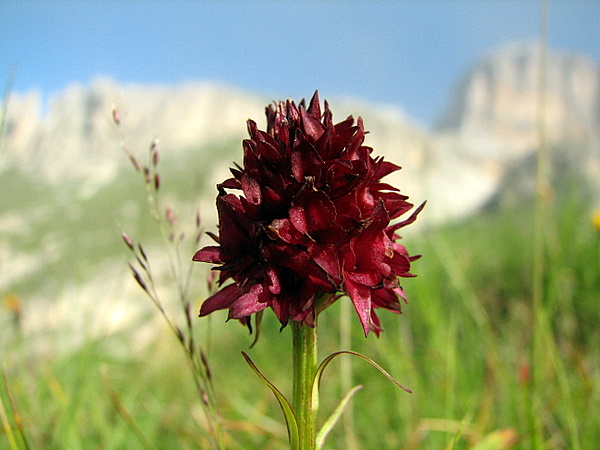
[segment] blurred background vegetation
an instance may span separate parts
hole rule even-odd
[[[404,166],[396,183],[417,203],[430,199],[416,224],[401,231],[408,250],[424,256],[413,264],[414,279],[402,280],[409,300],[402,315],[381,312],[384,334],[365,339],[350,301],[344,297],[319,317],[320,359],[337,350],[354,350],[374,359],[413,394],[401,391],[366,362],[343,355],[332,363],[323,376],[320,420],[324,420],[351,386],[363,385],[324,446],[331,449],[587,449],[600,442],[600,207],[598,201],[599,72],[597,64],[574,56],[547,58],[549,94],[541,94],[530,75],[544,63],[528,50],[485,59],[464,77],[438,128],[426,129],[392,107],[350,101],[355,117],[362,114],[376,144],[374,152]],[[130,274],[127,264],[137,262],[120,237],[122,231],[144,246],[165,311],[177,327],[186,330],[186,318],[168,256],[180,262],[184,274],[195,251],[210,238],[193,239],[198,208],[204,231],[215,231],[214,187],[234,161],[239,162],[246,110],[261,126],[265,95],[209,85],[194,92],[194,87],[119,86],[109,80],[68,88],[48,101],[47,94],[12,92],[10,79],[3,108],[0,148],[0,448],[99,449],[146,448],[211,448],[210,427],[186,350]],[[271,311],[265,314],[259,341],[237,322],[226,322],[226,311],[201,319],[194,317],[207,293],[208,264],[193,264],[188,299],[194,339],[200,370],[208,365],[226,448],[287,448],[286,427],[274,397],[243,360],[242,350],[283,393],[291,397],[291,332],[281,328]],[[168,226],[166,242],[146,201],[150,191],[128,163],[127,152],[146,165],[146,149],[155,135],[160,134],[160,188],[156,212]],[[352,97],[352,83],[366,78],[362,72],[341,84],[332,71],[326,81],[329,89]],[[417,45],[417,55],[437,54],[446,35],[429,33],[425,52]],[[378,64],[356,63],[355,50],[336,60],[341,73],[354,64],[370,70]],[[120,130],[110,121],[112,99],[122,100],[124,121]],[[552,125],[544,129],[535,113],[543,99]],[[230,47],[257,58],[227,32]],[[322,68],[316,63],[307,84],[324,79]],[[418,98],[423,117],[430,117],[436,107]],[[363,18],[361,2],[352,2],[354,25]],[[425,89],[438,98],[437,84],[427,77]],[[294,93],[299,87],[294,83],[271,89]],[[389,66],[387,86],[400,87]],[[431,1],[434,18],[447,7]],[[259,72],[261,83],[272,82],[272,73]],[[491,34],[504,38],[504,23]],[[475,37],[487,25],[476,20]],[[336,121],[344,118],[332,102]],[[320,11],[328,2],[310,2]],[[119,47],[110,39],[109,56]],[[165,219],[170,207],[178,220]],[[463,3],[454,13],[468,15]],[[211,139],[190,142],[205,133]],[[486,200],[474,206],[471,196]],[[233,1],[220,15],[236,8]],[[449,212],[442,221],[436,213]]]
[[[542,304],[534,317],[533,278],[536,198],[486,210],[474,217],[430,229],[405,229],[404,244],[424,257],[413,264],[418,277],[404,282],[410,300],[403,315],[380,313],[385,331],[380,338],[364,338],[348,299],[340,300],[320,316],[320,357],[347,347],[375,359],[414,394],[405,394],[363,361],[344,361],[344,355],[326,371],[322,389],[322,413],[331,412],[349,382],[365,386],[354,398],[351,410],[331,434],[326,448],[435,448],[529,448],[536,434],[541,448],[581,448],[600,439],[600,360],[599,356],[600,232],[589,213],[591,197],[578,188],[577,181],[562,172],[544,201],[544,263]],[[141,292],[131,291],[137,314],[117,331],[104,331],[92,336],[68,329],[22,334],[20,298],[28,293],[26,283],[3,297],[2,354],[3,383],[1,397],[4,446],[22,448],[26,440],[29,448],[133,448],[143,446],[162,448],[194,448],[206,446],[206,422],[194,383],[176,339]],[[194,321],[195,333],[207,352],[229,448],[285,448],[287,434],[275,399],[243,361],[240,351],[246,351],[265,375],[285,393],[291,392],[290,329],[281,330],[273,314],[266,313],[259,341],[249,350],[253,337],[237,322],[225,323],[226,312]],[[110,218],[126,191],[142,206],[139,219],[127,224],[127,231],[143,242],[155,267],[168,264],[163,253],[157,250],[158,235],[150,214],[144,210],[144,188],[132,171],[122,177],[120,184],[97,192],[107,210],[83,210],[84,221],[70,221],[67,213],[57,208],[56,227],[69,227],[74,251],[84,251],[91,268],[115,250],[120,235]],[[162,173],[168,196],[193,196],[187,188],[199,174],[170,167],[165,161]],[[172,282],[165,274],[160,289],[174,319],[182,320]],[[193,311],[197,310],[205,293],[206,267],[196,267],[193,282]],[[66,269],[42,251],[38,257],[47,262],[48,280],[59,282]],[[128,255],[125,245],[114,270],[125,272]],[[51,192],[36,192],[35,184],[21,190],[21,195],[51,196]],[[102,315],[108,306],[99,303],[97,313]],[[88,229],[110,230],[89,235]],[[135,284],[124,274],[123,285]],[[105,296],[110,297],[112,287],[106,286]],[[19,198],[18,203],[27,206],[27,198]],[[188,256],[196,248],[190,242]],[[184,218],[193,221],[193,211]]]

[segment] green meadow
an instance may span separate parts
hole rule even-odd
[[[343,354],[328,366],[321,384],[320,423],[330,414],[344,394],[355,385],[362,385],[324,445],[331,449],[585,449],[600,441],[600,237],[592,221],[590,195],[567,170],[551,181],[548,195],[501,202],[459,222],[428,229],[406,229],[403,242],[413,254],[424,255],[412,265],[417,277],[402,281],[409,300],[401,315],[380,312],[384,334],[365,338],[349,300],[344,297],[319,316],[319,359],[339,350],[354,350],[372,358],[413,394],[405,393],[363,360]],[[149,299],[138,288],[132,298],[141,312],[117,332],[90,336],[70,347],[53,350],[52,342],[61,340],[61,328],[42,336],[22,331],[11,295],[23,303],[41,289],[49,305],[53,294],[69,284],[83,284],[101,263],[108,261],[126,285],[133,282],[126,262],[135,260],[119,237],[122,230],[147,247],[152,268],[161,274],[160,289],[169,317],[183,329],[183,320],[174,281],[168,274],[168,258],[146,204],[143,185],[132,170],[127,170],[113,183],[97,191],[92,198],[69,203],[69,186],[53,191],[12,171],[3,173],[3,180],[14,188],[1,200],[3,210],[29,219],[27,234],[4,235],[13,245],[42,259],[41,267],[12,287],[12,293],[3,293],[0,404],[0,449],[38,449],[211,448],[208,420],[185,351]],[[195,317],[206,291],[207,265],[196,263],[190,284],[193,336],[207,356],[225,448],[287,448],[286,424],[274,396],[245,362],[240,352],[245,351],[264,374],[285,395],[291,397],[291,329],[282,329],[271,311],[265,313],[259,340],[250,348],[255,337],[236,321],[226,322],[226,311],[205,318]],[[161,167],[165,204],[176,201],[182,223],[193,223],[198,192],[214,189],[208,182],[212,168],[198,156],[184,162],[167,158]],[[211,240],[205,235],[198,246],[188,238],[178,251],[185,268],[195,249]],[[60,243],[61,253],[56,258],[40,248],[43,237]],[[137,336],[141,329],[151,329],[142,340]],[[225,150],[216,148],[211,154],[222,156]],[[21,314],[36,314],[31,305]]]

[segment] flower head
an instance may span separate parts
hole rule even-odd
[[[267,131],[261,131],[253,120],[248,121],[249,139],[243,141],[243,166],[230,169],[233,177],[218,185],[217,205],[219,221],[218,245],[204,247],[195,254],[194,260],[217,264],[220,271],[219,284],[222,288],[204,302],[199,313],[203,316],[220,309],[229,309],[229,317],[247,323],[252,314],[271,307],[284,327],[290,319],[312,327],[317,313],[344,293],[352,300],[366,336],[371,329],[378,334],[381,330],[375,307],[400,312],[400,298],[406,299],[397,277],[411,277],[410,264],[414,259],[398,241],[397,229],[413,222],[424,204],[404,220],[392,225],[391,221],[407,213],[414,206],[396,188],[382,182],[381,178],[401,168],[381,158],[372,158],[372,148],[363,145],[365,133],[361,117],[355,123],[352,116],[334,125],[327,101],[322,112],[316,91],[307,109],[304,100],[298,105],[290,100],[266,107]]]

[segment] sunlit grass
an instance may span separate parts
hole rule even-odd
[[[531,363],[528,343],[531,322],[532,203],[490,212],[452,225],[407,236],[410,246],[426,256],[413,265],[418,277],[404,282],[410,301],[401,316],[381,313],[385,334],[365,339],[352,312],[352,349],[374,358],[414,394],[408,394],[392,385],[367,363],[352,362],[353,383],[366,386],[353,399],[355,434],[359,448],[511,448],[529,448],[528,403]],[[24,434],[31,448],[139,448],[151,443],[158,448],[196,448],[204,446],[205,426],[191,376],[172,336],[166,328],[157,327],[153,342],[142,348],[122,348],[132,344],[126,333],[94,340],[66,355],[49,353],[29,357],[27,338],[2,351],[7,386],[0,389],[7,424],[0,438],[8,444],[9,438],[25,449],[15,421],[15,413],[22,419]],[[543,328],[537,391],[543,440],[547,448],[570,448],[574,432],[583,444],[600,441],[600,358],[597,351],[600,340],[599,320],[600,288],[600,236],[589,218],[585,197],[566,192],[556,199],[554,239],[546,255],[546,292],[542,306],[547,326]],[[291,344],[289,329],[281,331],[273,314],[266,314],[261,339],[249,350],[252,339],[245,328],[233,322],[224,323],[226,312],[211,318],[210,361],[229,448],[284,448],[287,441],[283,421],[275,401],[243,361],[240,351],[246,351],[283,393],[290,393],[291,360],[287,361]],[[323,313],[320,324],[321,357],[339,349],[339,302]],[[323,378],[321,421],[342,396],[338,371],[342,362],[334,362]],[[333,429],[326,448],[345,448],[342,425]],[[203,340],[209,319],[197,319],[196,329]]]

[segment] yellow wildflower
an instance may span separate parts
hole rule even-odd
[[[600,208],[597,208],[592,215],[592,221],[595,228],[599,231],[600,231]]]

